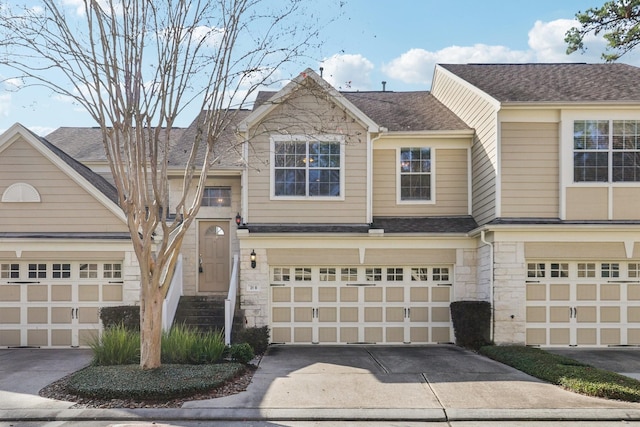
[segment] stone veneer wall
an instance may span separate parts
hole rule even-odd
[[[458,249],[456,252],[456,258],[455,273],[453,291],[453,301],[468,300],[486,300],[487,296],[480,292],[477,284],[478,280],[477,251],[474,249]]]
[[[240,307],[244,312],[246,327],[259,327],[268,325],[269,321],[268,311],[269,303],[270,280],[269,276],[270,272],[267,257],[267,253],[265,249],[255,249],[257,262],[256,269],[251,268],[250,257],[251,249],[242,249],[240,252]]]
[[[525,314],[526,292],[526,266],[523,242],[495,242],[494,247],[494,321],[495,325],[494,340],[495,344],[525,344],[525,329],[526,323]]]

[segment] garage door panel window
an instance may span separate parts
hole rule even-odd
[[[0,266],[0,278],[5,279],[15,279],[19,278],[20,271],[19,264],[15,263],[2,263]]]

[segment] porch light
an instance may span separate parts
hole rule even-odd
[[[242,218],[238,212],[235,218],[236,225],[240,225],[242,221]]]
[[[251,255],[250,253],[251,268],[256,268],[256,255],[255,250],[252,250]]]

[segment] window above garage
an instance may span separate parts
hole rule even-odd
[[[397,191],[399,204],[408,203],[433,203],[433,192],[434,176],[432,168],[434,151],[429,147],[402,147],[398,149],[398,160],[397,164],[398,170],[398,187]]]
[[[575,120],[573,142],[574,182],[640,182],[640,121],[634,120]]]
[[[332,136],[316,136],[298,135],[296,136],[275,136],[271,138],[271,198],[286,199],[307,199],[311,200],[322,199],[344,199],[344,144],[343,138]]]

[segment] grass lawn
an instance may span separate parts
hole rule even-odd
[[[633,402],[640,402],[640,381],[615,373],[590,366],[569,358],[547,352],[538,348],[518,346],[485,346],[480,348],[479,353],[535,377],[577,393],[589,396]]]

